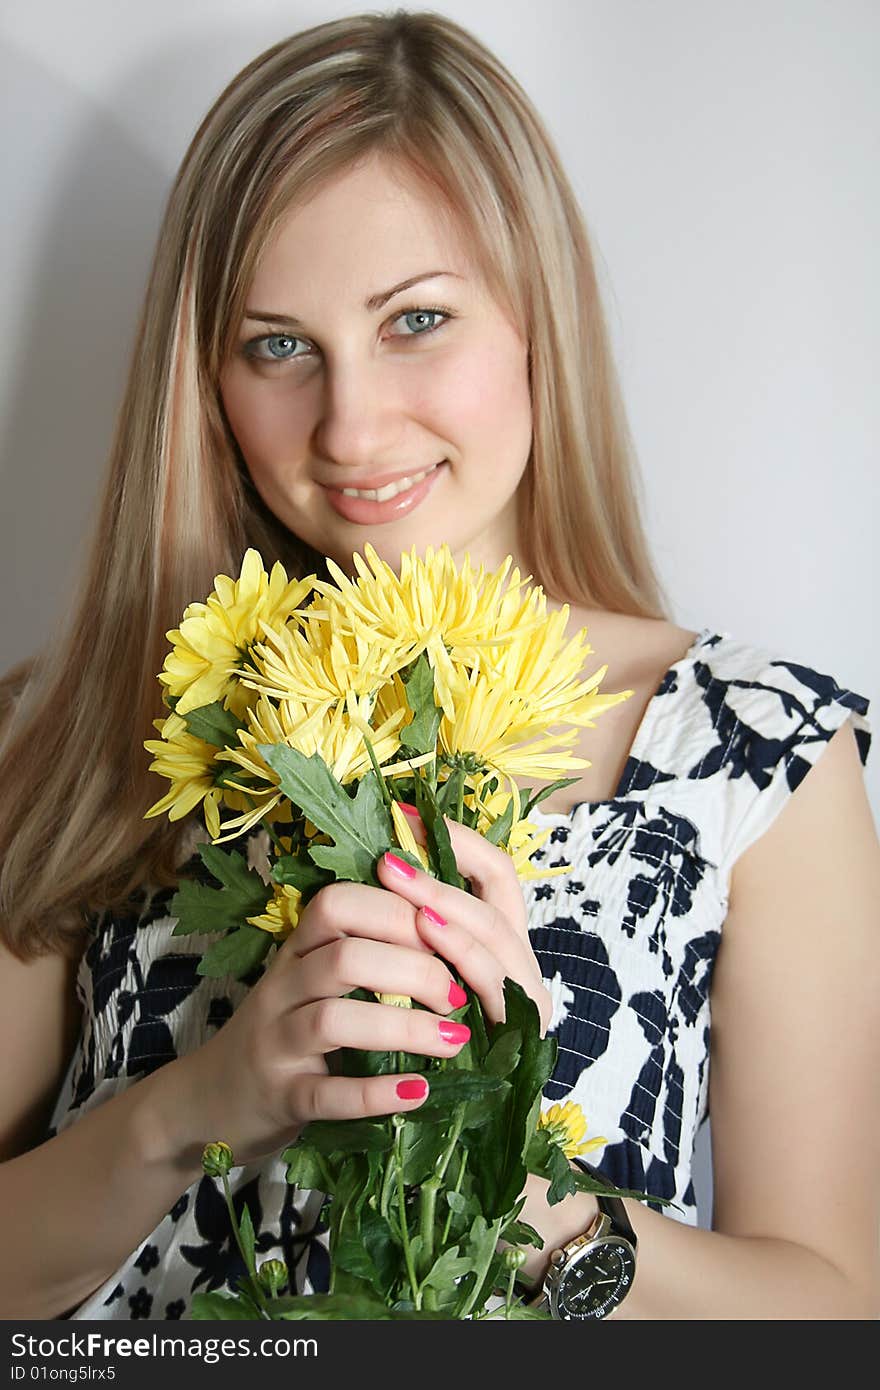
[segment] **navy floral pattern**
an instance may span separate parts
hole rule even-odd
[[[534,859],[542,865],[570,865],[565,875],[524,884],[532,945],[554,1004],[550,1030],[559,1043],[557,1067],[545,1090],[545,1104],[570,1098],[584,1106],[591,1134],[604,1134],[607,1146],[590,1157],[613,1182],[677,1202],[666,1214],[691,1225],[697,1221],[691,1167],[695,1134],[707,1115],[712,971],[726,915],[731,869],[739,856],[768,828],[837,729],[851,719],[863,763],[869,747],[868,701],[814,670],[705,628],[685,656],[668,671],[645,711],[614,798],[577,804],[568,814],[533,811],[535,823],[552,832]],[[166,1062],[195,1049],[228,1020],[262,969],[243,982],[199,977],[195,969],[206,938],[171,936],[170,891],[144,896],[136,913],[96,918],[77,982],[84,1015],[82,1035],[52,1117],[52,1134]],[[70,1315],[75,1319],[186,1318],[194,1292],[233,1289],[242,1268],[219,1186],[203,1177],[179,1197],[156,1229],[91,1297]],[[235,1209],[250,1208],[259,1257],[285,1259],[297,1292],[326,1291],[329,1272],[322,1194],[289,1188],[283,1163],[278,1158],[234,1170],[230,1179]],[[244,842],[251,864],[265,864],[266,834],[256,830]]]

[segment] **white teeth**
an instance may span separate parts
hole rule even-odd
[[[345,488],[341,490],[343,495],[379,501],[385,501],[411,488],[435,469],[439,465],[433,465],[419,474],[404,476],[399,480],[378,489],[368,490],[359,490],[352,488]]]

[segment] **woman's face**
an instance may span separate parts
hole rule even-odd
[[[259,494],[288,529],[351,573],[351,555],[369,543],[396,570],[403,550],[447,543],[460,561],[466,551],[492,569],[509,553],[518,558],[516,490],[530,456],[532,425],[526,340],[488,292],[459,232],[439,211],[438,198],[397,167],[375,156],[332,180],[306,204],[291,209],[263,256],[248,294],[236,347],[221,376],[221,396],[228,420]],[[381,490],[412,478],[393,498],[346,496],[342,489]]]

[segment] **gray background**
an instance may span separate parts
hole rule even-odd
[[[871,0],[605,0],[473,0],[431,6],[470,28],[496,51],[532,96],[557,142],[585,212],[599,260],[618,361],[646,486],[650,535],[681,625],[711,626],[823,670],[876,701],[880,684],[875,622],[878,568],[870,533],[878,514],[880,291],[874,262],[880,235],[877,159],[880,142],[880,8]],[[151,0],[149,7],[105,0],[48,0],[5,9],[0,25],[3,217],[0,226],[0,670],[49,639],[63,619],[71,582],[84,556],[160,215],[174,171],[199,120],[227,80],[259,51],[297,29],[376,6],[251,0]],[[712,1207],[706,1131],[696,1169],[703,1224]],[[880,803],[880,759],[874,757],[866,777],[875,810]]]

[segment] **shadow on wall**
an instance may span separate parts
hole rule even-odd
[[[42,191],[33,168],[13,171],[24,193],[15,200],[24,209],[13,234],[32,236],[25,259],[18,246],[12,261],[23,266],[29,283],[21,287],[21,329],[10,351],[9,406],[0,427],[0,473],[3,503],[0,515],[0,588],[6,599],[0,666],[3,670],[44,643],[60,620],[87,552],[94,510],[120,402],[154,239],[170,179],[135,146],[114,118],[111,102],[100,107],[54,72],[41,71],[31,57],[6,49],[0,53],[7,99],[17,115],[18,159],[42,159],[59,173]]]
[[[0,86],[17,131],[14,147],[6,149],[6,274],[18,282],[6,284],[7,328],[0,436],[0,592],[3,596],[0,673],[62,632],[91,546],[95,511],[129,368],[136,327],[164,207],[178,165],[197,126],[217,95],[242,65],[285,34],[319,21],[294,3],[282,19],[256,16],[238,25],[201,26],[169,38],[163,34],[135,66],[121,67],[111,87],[91,92],[7,42],[0,44]],[[9,322],[21,323],[11,342]]]

